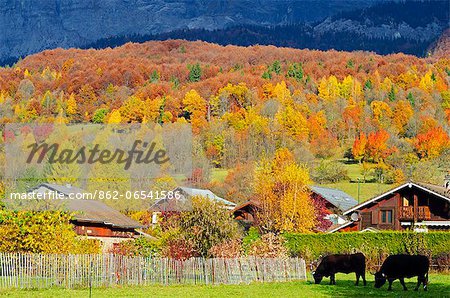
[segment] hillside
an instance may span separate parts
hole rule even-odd
[[[90,122],[107,123],[113,120],[128,123],[147,121],[161,124],[178,121],[191,123],[196,142],[199,146],[193,158],[195,169],[188,181],[194,185],[211,188],[224,197],[242,201],[252,196],[253,172],[262,160],[282,154],[286,158],[291,158],[307,168],[314,183],[333,185],[354,182],[358,177],[367,183],[383,183],[383,187],[373,186],[373,190],[382,189],[406,179],[412,179],[441,184],[443,175],[450,167],[449,155],[450,95],[449,89],[450,59],[435,57],[424,59],[402,54],[384,56],[363,52],[312,51],[268,46],[239,47],[178,40],[160,42],[149,42],[142,44],[128,44],[113,49],[95,50],[51,50],[27,57],[12,68],[0,68],[0,122],[52,122],[56,119],[68,123]],[[211,179],[211,170],[224,170],[222,179]]]
[[[434,44],[430,47],[429,52],[433,54],[434,57],[439,57],[444,58],[449,56],[450,54],[450,29],[447,29]]]

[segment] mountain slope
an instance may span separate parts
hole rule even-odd
[[[94,42],[99,39],[117,36],[156,34],[176,30],[202,28],[212,30],[243,24],[276,25],[307,21],[317,21],[342,11],[358,8],[365,7],[378,0],[333,0],[329,1],[315,0],[201,0],[109,0],[103,1],[81,0],[0,0],[0,57],[0,61],[4,61],[8,58],[21,56],[47,49],[59,47],[80,47]]]
[[[438,1],[383,2],[367,8],[340,13],[321,21],[310,23],[303,23],[272,26],[239,25],[216,30],[196,29],[180,30],[154,35],[139,35],[117,36],[105,39],[101,39],[89,46],[97,48],[120,45],[129,41],[140,42],[151,40],[180,39],[208,41],[224,45],[231,44],[247,46],[257,44],[326,50],[333,48],[346,51],[361,50],[374,51],[381,54],[386,54],[400,52],[422,56],[428,55],[430,44],[434,43],[448,26],[449,14],[448,6],[450,2],[446,0]]]

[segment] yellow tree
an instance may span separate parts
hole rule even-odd
[[[362,131],[359,136],[355,138],[352,149],[352,152],[354,159],[358,160],[360,163],[363,158],[364,158],[365,154],[366,147],[367,143],[367,138],[366,136]]]
[[[184,111],[190,113],[190,118],[192,126],[193,131],[196,135],[200,132],[201,128],[206,126],[207,122],[206,120],[207,108],[207,103],[205,99],[200,96],[196,90],[193,89],[186,93],[184,99],[183,98]]]
[[[351,98],[353,93],[353,88],[354,82],[353,77],[350,75],[346,76],[340,85],[340,96],[347,100]]]
[[[385,77],[383,81],[380,86],[383,91],[387,93],[391,90],[393,85],[392,82],[389,77]]]
[[[77,102],[76,102],[74,94],[72,94],[74,93],[70,94],[68,101],[67,99],[67,103],[66,112],[69,117],[70,116],[75,115],[77,112]]]
[[[420,88],[426,92],[430,93],[433,91],[434,87],[434,83],[435,83],[433,79],[433,74],[431,70],[429,70],[421,79],[419,85]]]
[[[272,92],[273,96],[277,98],[280,102],[284,104],[288,104],[292,102],[291,92],[290,91],[287,87],[285,82],[283,80],[281,83],[277,83]]]
[[[308,124],[305,118],[302,113],[295,109],[291,105],[287,106],[276,114],[276,119],[281,125],[287,133],[293,137],[298,140],[302,140],[306,138],[309,133]]]
[[[126,123],[141,123],[145,115],[145,104],[142,100],[135,96],[130,96],[124,103],[120,108],[120,113],[123,119]]]
[[[107,121],[108,124],[120,124],[122,121],[122,117],[119,111],[120,110],[114,110],[110,115]]]
[[[337,78],[333,75],[329,77],[328,82],[328,86],[331,100],[336,100],[339,96],[340,91],[338,79],[337,81]]]
[[[405,100],[402,100],[398,101],[394,109],[393,116],[393,123],[400,133],[404,133],[405,129],[405,127],[413,116],[414,115],[414,111],[409,102]]]
[[[318,88],[318,96],[323,99],[327,101],[331,100],[330,99],[330,91],[329,91],[327,79],[324,77],[321,78]]]
[[[273,160],[263,160],[256,169],[254,186],[256,195],[260,201],[261,210],[258,214],[258,220],[262,229],[267,231],[306,232],[312,231],[315,227],[315,212],[313,203],[309,195],[309,188],[310,180],[308,170],[305,168],[296,164],[290,151],[286,149],[278,149]]]
[[[388,104],[386,102],[374,100],[370,105],[372,110],[374,120],[376,120],[379,125],[383,124],[387,126],[389,124],[387,120],[392,116],[392,111]]]

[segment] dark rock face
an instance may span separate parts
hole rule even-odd
[[[183,29],[218,29],[242,24],[257,25],[280,25],[299,22],[319,21],[340,12],[366,7],[379,0],[0,0],[0,61],[10,57],[18,57],[46,49],[60,47],[78,47],[90,44],[97,40],[115,36],[142,35],[155,34]]]

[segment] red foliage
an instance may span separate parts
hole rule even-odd
[[[185,260],[194,257],[198,257],[199,255],[195,250],[192,245],[188,240],[182,239],[172,239],[170,240],[169,240],[164,250],[163,251],[164,256],[174,259],[179,260]]]
[[[331,221],[325,218],[327,215],[331,214],[331,213],[326,206],[327,201],[319,196],[317,195],[313,195],[313,203],[315,208],[316,222],[317,220],[316,229],[319,231],[325,231],[332,225]]]

